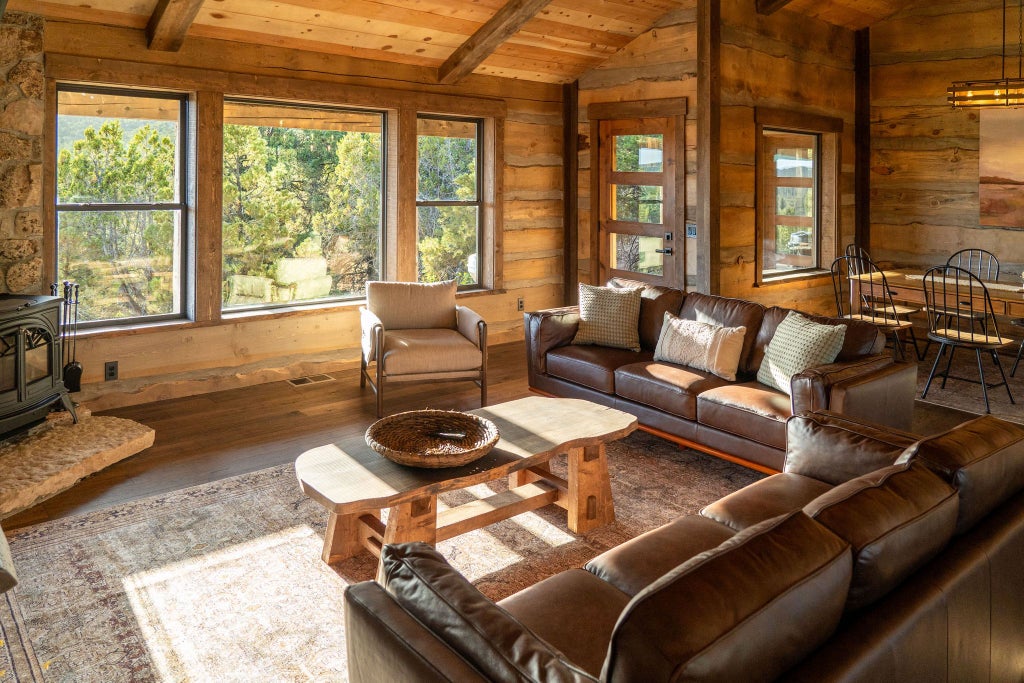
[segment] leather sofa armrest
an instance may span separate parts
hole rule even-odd
[[[386,681],[486,681],[484,677],[458,654],[406,611],[377,583],[369,581],[350,586],[345,592],[345,623],[349,679],[352,683]]]
[[[793,415],[816,410],[825,410],[907,431],[911,428],[914,398],[916,391],[917,365],[910,362],[895,362],[889,354],[879,354],[854,360],[831,364],[807,370],[794,376],[791,383]]]
[[[526,340],[528,369],[531,382],[536,374],[546,374],[546,355],[551,349],[569,344],[576,334],[579,323],[579,307],[573,306],[524,313],[524,325]]]
[[[373,362],[376,358],[377,347],[383,336],[384,328],[382,323],[379,317],[365,307],[360,307],[361,345],[363,357],[366,362]]]
[[[484,348],[486,344],[486,334],[487,324],[481,316],[471,309],[465,306],[460,305],[456,306],[457,318],[457,326],[459,333],[480,348]]]

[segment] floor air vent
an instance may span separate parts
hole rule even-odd
[[[289,379],[286,381],[293,386],[304,386],[329,381],[333,381],[335,378],[327,374],[316,374],[308,376]]]

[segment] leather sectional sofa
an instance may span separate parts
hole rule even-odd
[[[789,444],[784,470],[729,495],[702,510],[640,536],[591,560],[583,568],[561,572],[496,604],[486,599],[426,544],[385,546],[380,581],[350,586],[345,597],[350,680],[355,681],[687,681],[1024,681],[1024,428],[986,415],[926,440],[823,412],[792,417],[787,424]]]
[[[790,309],[764,306],[743,300],[652,286],[629,280],[613,279],[608,286],[643,287],[639,324],[640,352],[592,345],[571,345],[579,324],[578,307],[567,307],[524,314],[529,384],[533,390],[550,395],[586,399],[636,415],[642,428],[689,446],[769,472],[780,471],[785,457],[785,420],[792,415],[814,410],[827,410],[906,430],[910,429],[916,385],[917,364],[894,361],[890,353],[884,353],[885,336],[871,323],[809,315],[816,323],[848,325],[843,346],[834,364],[812,368],[793,377],[791,397],[756,381],[767,344]],[[745,326],[746,332],[736,381],[730,382],[711,373],[652,359],[666,311],[685,319],[715,322],[725,327]]]

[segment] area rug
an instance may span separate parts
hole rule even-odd
[[[977,380],[979,376],[976,356],[973,351],[961,349],[954,354],[950,373],[951,377],[943,389],[941,376],[934,379],[927,396],[924,401],[970,412],[978,415],[986,413],[982,389],[979,383],[952,378],[956,376]],[[1010,421],[1024,423],[1024,362],[1018,370],[1015,378],[1009,376],[1014,359],[1001,354],[1000,358],[1015,403],[1011,403],[1005,387],[1001,386],[988,389],[991,414]],[[932,344],[924,360],[918,363],[917,399],[921,399],[925,384],[938,351],[938,344]],[[986,380],[990,383],[1001,380],[998,371],[989,355],[983,354],[982,359]],[[944,358],[939,364],[938,372],[942,372],[946,362]],[[1016,353],[1016,344],[1012,350]]]
[[[348,584],[373,578],[376,561],[367,554],[328,567],[319,559],[327,512],[300,492],[292,466],[282,466],[80,516],[45,523],[13,532],[9,539],[21,584],[0,599],[0,681],[63,681],[116,683],[122,681],[346,681],[343,591]],[[440,551],[487,595],[498,600],[557,572],[580,565],[606,549],[700,507],[763,476],[745,468],[677,446],[641,432],[608,446],[617,522],[579,537],[566,531],[564,510],[550,506],[438,544]],[[505,484],[495,482],[444,496],[441,502],[450,506],[500,490]],[[564,475],[563,457],[553,464]]]

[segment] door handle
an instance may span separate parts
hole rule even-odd
[[[655,253],[665,254],[668,255],[672,255],[673,253],[673,249],[671,248],[665,248],[663,249],[655,249]]]

